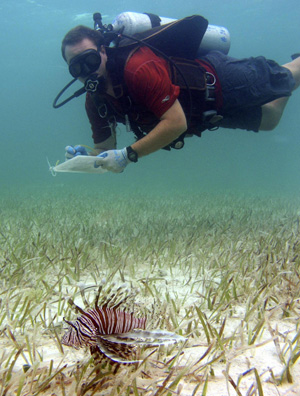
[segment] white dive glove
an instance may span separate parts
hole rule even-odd
[[[94,167],[102,166],[102,168],[115,173],[119,173],[123,172],[125,168],[129,163],[133,162],[137,162],[137,154],[130,146],[119,150],[109,150],[102,153],[97,156],[95,162]]]

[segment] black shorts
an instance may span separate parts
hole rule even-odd
[[[224,117],[220,125],[221,127],[230,128],[236,128],[250,130],[258,132],[261,121],[262,111],[261,106],[278,98],[283,97],[290,96],[295,85],[295,81],[290,70],[279,65],[274,60],[268,60],[262,56],[240,59],[235,59],[217,51],[212,51],[200,59],[210,63],[215,69],[221,85],[223,100],[223,107],[221,113]]]

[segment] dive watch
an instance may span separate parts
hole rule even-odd
[[[133,150],[131,146],[127,146],[129,147],[126,147],[127,152],[127,156],[130,161],[136,163],[138,160],[138,156],[137,152]]]

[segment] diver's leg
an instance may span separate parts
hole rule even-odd
[[[298,57],[292,61],[282,66],[290,70],[294,78],[295,82],[294,90],[298,88],[300,84],[300,57]]]
[[[262,106],[262,117],[260,126],[259,130],[273,130],[278,124],[280,120],[286,105],[288,101],[289,97],[282,97],[266,104]],[[300,84],[300,56],[291,62],[282,66],[290,70],[293,76],[295,81],[295,85],[293,89],[294,90],[298,88]]]
[[[279,122],[283,113],[285,107],[288,101],[289,97],[284,97],[275,100],[266,104],[262,106],[262,114],[261,123],[259,129],[260,130],[265,131],[269,131],[275,129]]]

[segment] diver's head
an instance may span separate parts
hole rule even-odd
[[[63,57],[69,66],[69,71],[72,76],[83,82],[85,82],[91,75],[100,77],[104,75],[107,58],[104,43],[104,37],[100,32],[81,25],[74,28],[66,34],[63,40],[61,49]]]

